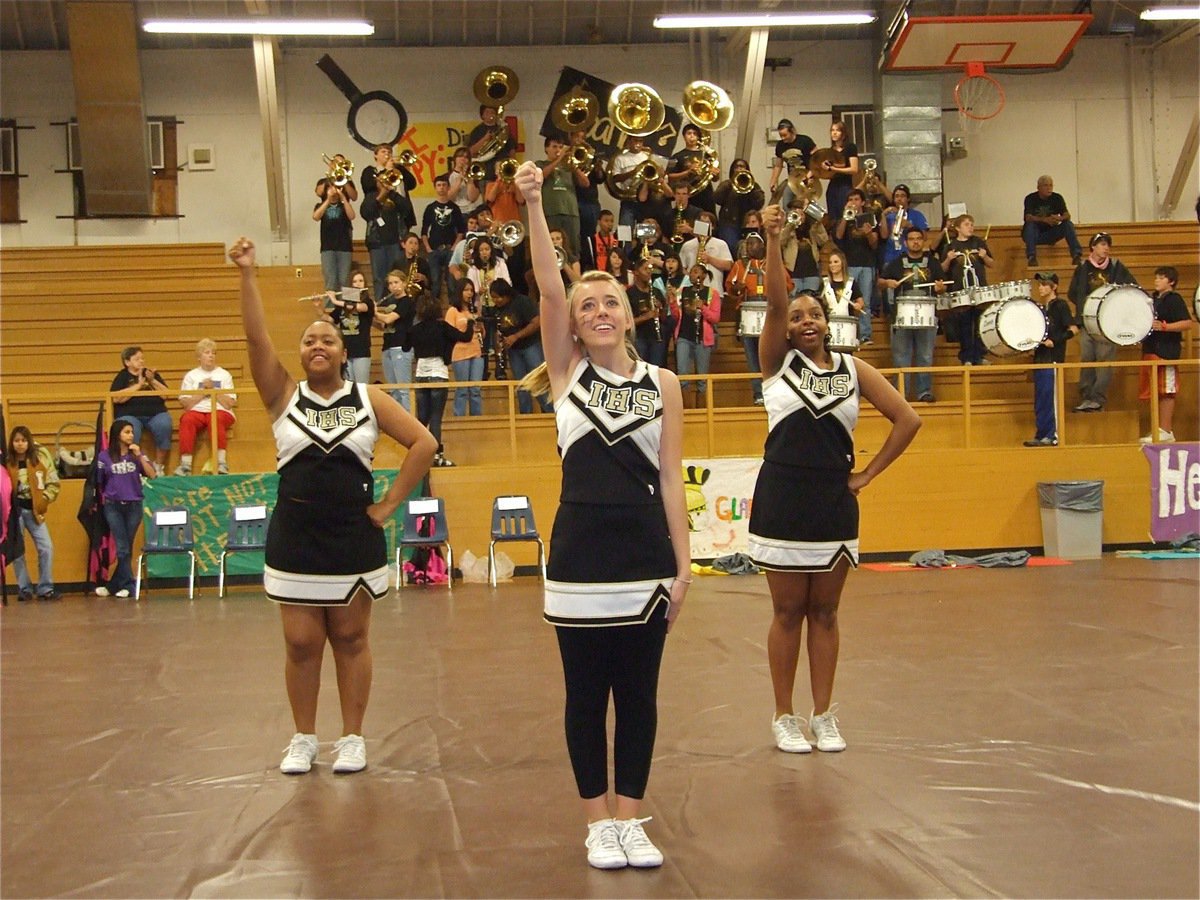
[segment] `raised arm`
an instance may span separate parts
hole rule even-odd
[[[788,352],[787,323],[788,296],[787,287],[787,272],[783,262],[781,246],[781,234],[784,222],[783,212],[778,205],[770,205],[762,211],[763,226],[766,233],[766,251],[764,285],[768,306],[760,337],[759,352],[760,367],[764,377],[770,377],[779,371]]]
[[[542,170],[528,160],[519,167],[514,181],[526,202],[528,213],[528,235],[533,271],[540,292],[539,315],[542,345],[552,385],[556,387],[564,383],[579,354],[571,335],[570,324],[565,292],[542,203],[541,191],[543,180]]]
[[[243,325],[247,341],[247,350],[250,360],[252,377],[263,402],[274,420],[281,414],[296,384],[278,358],[267,328],[266,318],[256,278],[254,243],[242,236],[234,242],[228,256],[240,268],[240,287]]]

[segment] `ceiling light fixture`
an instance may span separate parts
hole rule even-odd
[[[782,12],[764,12],[760,13],[698,14],[676,14],[656,16],[652,22],[656,28],[696,28],[796,26],[860,25],[872,23],[877,17],[869,12],[788,13]]]
[[[1141,20],[1154,21],[1195,20],[1200,19],[1200,7],[1164,7],[1143,10],[1140,15]]]
[[[189,34],[261,35],[296,36],[306,35],[319,36],[368,36],[374,34],[373,22],[358,20],[316,20],[263,18],[237,19],[151,19],[143,22],[143,30],[149,33]]]

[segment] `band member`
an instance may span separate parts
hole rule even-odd
[[[583,171],[576,173],[576,196],[579,213],[580,236],[575,243],[580,257],[580,265],[584,271],[597,268],[593,239],[596,233],[600,213],[599,186],[604,183],[604,171],[603,164],[598,155],[593,155],[593,163]],[[575,148],[588,146],[585,131],[578,130],[568,133],[568,153]]]
[[[765,202],[765,195],[761,186],[750,176],[750,191],[736,191],[734,179],[740,172],[750,175],[750,166],[747,160],[738,158],[733,160],[729,168],[729,178],[720,183],[715,190],[715,199],[721,208],[717,217],[717,235],[733,249],[745,235],[742,224],[747,214],[761,209]]]
[[[746,224],[756,224],[759,230],[751,230],[739,246],[739,256],[726,280],[727,297],[734,302],[740,314],[746,300],[762,304],[766,303],[764,274],[765,242],[761,233],[761,216],[757,211],[746,215]],[[739,322],[739,331],[749,372],[761,372],[759,361],[759,335],[760,319],[754,329],[747,329],[743,316]],[[757,378],[751,381],[753,405],[762,405],[762,380]],[[790,296],[794,287],[790,275],[787,280],[787,288]]]
[[[589,182],[586,173],[580,173],[567,164],[569,160],[567,146],[561,137],[552,136],[545,139],[544,143],[546,158],[537,162],[545,180],[543,207],[551,227],[558,227],[563,230],[572,253],[577,257],[579,252],[580,214],[576,192],[577,187],[587,186]]]
[[[678,247],[693,236],[693,224],[704,210],[692,203],[690,187],[685,183],[677,185],[673,188],[673,198],[667,217],[659,220],[663,233],[670,243]]]
[[[785,224],[781,237],[785,266],[789,269],[794,281],[793,295],[803,289],[816,293],[821,287],[820,259],[822,248],[831,241],[823,222],[805,214],[795,225]]]
[[[612,183],[620,202],[618,221],[620,225],[633,226],[648,215],[646,204],[651,200],[652,186],[645,178],[640,177],[647,162],[655,162],[661,172],[665,168],[664,161],[648,150],[644,137],[629,135],[625,138],[624,148],[611,162],[610,170]]]
[[[1136,284],[1136,280],[1120,260],[1110,255],[1112,239],[1109,234],[1102,232],[1094,235],[1089,244],[1089,255],[1078,264],[1068,289],[1068,295],[1075,308],[1076,324],[1080,326],[1080,362],[1111,361],[1116,357],[1118,346],[1102,338],[1095,337],[1083,327],[1084,304],[1090,293],[1108,284]],[[1104,408],[1113,370],[1109,367],[1088,367],[1079,371],[1079,403],[1073,408],[1075,412],[1098,412]]]
[[[701,176],[705,166],[711,164],[707,159],[701,141],[702,133],[700,128],[689,122],[682,130],[685,147],[673,155],[668,169],[667,182],[672,190],[682,186],[689,186],[691,203],[700,209],[716,213],[716,208],[712,180],[720,173],[713,171],[709,173],[709,182],[699,191],[694,190],[694,185]]]
[[[378,179],[373,185],[371,193],[366,196],[360,207],[360,212],[366,223],[365,243],[369,253],[372,277],[372,288],[377,298],[382,298],[387,292],[386,279],[387,273],[396,267],[402,252],[400,246],[401,223],[396,196],[386,179]]]
[[[349,181],[341,188],[336,187],[329,178],[322,178],[317,181],[315,190],[318,201],[313,210],[312,219],[319,222],[321,266],[325,290],[338,290],[348,284],[352,262],[354,208],[347,195],[346,188],[354,188],[353,182]]]
[[[854,181],[859,172],[859,160],[857,145],[847,138],[845,124],[839,120],[834,120],[830,127],[831,148],[841,154],[845,160],[845,164],[836,164],[826,160],[822,167],[825,173],[832,175],[826,193],[826,206],[831,220],[836,222],[841,216]]]
[[[626,289],[634,316],[635,334],[634,340],[639,357],[654,365],[665,365],[667,353],[667,335],[666,326],[667,301],[665,293],[657,284],[652,284],[653,272],[648,258],[636,260],[632,273],[632,284]]]
[[[865,346],[872,342],[871,309],[876,277],[875,273],[876,251],[879,239],[873,214],[865,210],[865,196],[861,190],[854,188],[849,193],[842,216],[838,218],[835,228],[835,240],[846,255],[849,275],[856,283],[866,305],[864,313],[859,320],[859,340]]]
[[[411,350],[403,349],[408,342],[408,332],[412,325],[415,317],[414,295],[422,291],[409,289],[409,273],[416,274],[415,265],[388,272],[387,281],[388,293],[376,305],[374,325],[382,334],[382,347],[381,358],[384,382],[388,384],[405,385],[413,381],[413,355]],[[405,386],[390,389],[391,396],[407,411],[411,411],[410,389]],[[414,243],[418,239],[414,236],[409,236]],[[420,284],[414,277],[413,284]]]
[[[451,162],[447,199],[456,204],[465,219],[476,212],[484,203],[481,184],[470,177],[469,169],[471,160],[469,150],[460,146],[454,153]]]
[[[617,238],[615,232],[615,217],[611,210],[602,209],[598,217],[597,229],[593,239],[593,256],[597,268],[603,271],[609,271],[609,257],[612,250],[618,247]]]
[[[496,166],[501,159],[512,155],[516,147],[516,140],[506,122],[499,119],[496,108],[480,105],[479,112],[480,124],[474,127],[468,136],[467,143],[471,159],[477,159],[481,152],[494,136],[506,136],[503,144],[491,159],[484,161],[486,176],[486,180],[490,182],[496,178]]]
[[[812,138],[806,134],[797,134],[793,122],[786,118],[781,118],[777,126],[779,139],[775,144],[769,190],[773,197],[782,180],[785,186],[791,170],[807,170],[810,164],[811,154],[817,147]],[[785,193],[779,202],[785,210],[790,206],[792,195],[785,187]]]
[[[394,160],[392,146],[381,144],[374,147],[374,164],[364,168],[360,178],[363,198],[367,198],[376,194],[378,177],[387,171],[392,170],[399,172],[402,177],[393,192],[398,197],[407,197],[408,193],[416,189],[417,183],[415,175],[406,168],[396,165]],[[406,227],[415,225],[415,220]],[[411,210],[411,201],[408,205]]]
[[[1067,341],[1079,332],[1068,302],[1058,296],[1058,274],[1051,272],[1038,272],[1034,281],[1037,301],[1043,308],[1047,321],[1047,336],[1034,350],[1033,363],[1065,363]],[[1036,433],[1034,438],[1023,443],[1027,447],[1057,446],[1057,434],[1055,388],[1055,369],[1049,368],[1033,370]]]
[[[421,236],[430,270],[430,282],[429,289],[435,297],[440,297],[443,283],[449,277],[448,267],[454,245],[464,238],[466,223],[457,206],[448,201],[449,175],[441,174],[434,178],[436,197],[425,209],[422,223]]]
[[[915,227],[921,231],[923,240],[928,240],[929,223],[923,213],[911,207],[911,194],[908,186],[900,183],[891,193],[891,203],[884,210],[879,223],[879,236],[881,244],[882,269],[886,267],[893,261],[905,255],[907,248],[906,234],[909,229]]]
[[[1183,299],[1177,292],[1178,272],[1173,266],[1162,266],[1155,269],[1154,277],[1155,289],[1153,294],[1154,314],[1151,331],[1142,342],[1143,360],[1178,360],[1181,355],[1182,333],[1192,329],[1192,322]],[[1142,444],[1174,442],[1173,415],[1178,387],[1178,369],[1174,364],[1157,368],[1157,389],[1159,400],[1159,426],[1157,432],[1151,432],[1139,439]],[[1139,399],[1148,402],[1151,398],[1151,367],[1141,367]]]
[[[713,236],[715,229],[715,215],[707,210],[700,213],[698,220],[707,227],[707,234],[697,234],[679,246],[679,254],[682,266],[689,272],[694,264],[698,263],[707,269],[707,283],[719,293],[724,293],[725,275],[733,268],[733,257],[732,250],[721,238]]]
[[[925,249],[925,236],[915,223],[910,225],[904,235],[906,251],[904,255],[892,260],[882,271],[879,281],[880,287],[894,291],[913,292],[929,296],[946,291],[937,257]],[[926,327],[897,327],[893,324],[890,341],[893,365],[899,368],[932,366],[937,324],[934,320]],[[907,385],[911,385],[916,398],[922,402],[934,403],[931,372],[913,373],[905,379]]]
[[[708,271],[703,264],[695,263],[688,271],[689,285],[681,289],[679,320],[675,327],[676,369],[680,375],[692,373],[704,375],[709,373],[712,353],[716,345],[717,329],[721,312],[721,294],[706,284]],[[706,381],[696,380],[694,400],[690,388],[684,391],[684,404],[690,408],[703,408],[707,385]]]
[[[975,286],[985,286],[987,282],[986,269],[994,265],[995,261],[985,240],[974,235],[974,218],[967,213],[956,218],[954,226],[955,236],[947,242],[942,258],[943,269],[952,280],[955,291]],[[960,363],[964,365],[988,364],[984,357],[985,350],[978,332],[978,324],[982,309],[974,305],[969,305],[958,311],[952,310],[951,315],[957,318],[960,348],[958,356]]]
[[[804,720],[793,713],[794,680],[805,621],[813,708],[807,723],[819,751],[834,752],[846,749],[831,702],[840,642],[838,609],[849,568],[858,564],[858,495],[905,450],[921,425],[920,418],[879,372],[862,360],[828,350],[828,310],[817,298],[803,293],[789,303],[779,238],[785,219],[779,207],[772,206],[763,212],[767,236],[766,278],[768,307],[760,344],[768,434],[751,510],[749,552],[755,563],[766,570],[775,615],[768,636],[768,655],[775,705],[772,727],[777,748],[790,753],[812,752],[803,730]],[[860,471],[853,471],[856,457],[853,440],[861,396],[893,424],[878,454]]]

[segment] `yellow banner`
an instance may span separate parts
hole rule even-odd
[[[418,163],[412,170],[418,181],[416,189],[411,192],[410,197],[432,199],[436,196],[433,186],[435,176],[448,171],[454,152],[459,148],[467,145],[467,137],[480,122],[423,122],[411,124],[394,149],[396,156],[408,149],[417,155]],[[524,158],[524,132],[520,120],[514,116],[505,116],[510,132],[515,134],[517,142],[515,154],[518,161]]]

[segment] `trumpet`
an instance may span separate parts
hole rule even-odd
[[[417,166],[419,161],[416,153],[410,149],[406,149],[399,154],[395,159],[395,163],[400,166],[407,169],[411,169]]]
[[[591,169],[595,160],[595,149],[590,145],[585,143],[572,146],[568,155],[567,165],[574,169],[585,172]]]
[[[514,248],[523,242],[526,236],[526,229],[520,220],[513,219],[502,223],[498,228],[496,234],[492,239],[493,243],[508,249]]]
[[[665,105],[656,91],[652,88],[640,83],[632,82],[619,85],[612,91],[608,103],[608,116],[620,131],[635,136],[647,136],[659,130],[665,120]]]
[[[557,269],[562,270],[567,263],[567,257],[565,252],[561,247],[556,246],[554,247]]]
[[[788,210],[785,221],[787,225],[797,229],[803,221],[805,216],[804,211],[794,208]]]
[[[341,188],[351,181],[354,170],[354,163],[339,154],[335,155],[332,159],[323,153],[322,158],[328,168],[328,177],[334,186]]]
[[[386,185],[390,191],[396,191],[403,181],[403,175],[398,169],[385,169],[377,173],[376,178],[377,185]]]
[[[878,161],[872,157],[864,160],[863,167],[865,173],[869,175],[874,173],[878,167]]]
[[[753,190],[755,182],[752,174],[748,170],[741,169],[734,173],[731,179],[732,190],[736,193],[741,194],[748,194]]]
[[[500,161],[497,165],[496,171],[498,176],[501,181],[507,184],[511,183],[515,180],[515,176],[518,169],[519,165],[515,159],[509,157]]]
[[[472,181],[483,181],[486,177],[486,166],[481,162],[473,162],[468,166],[467,175],[468,179]]]

